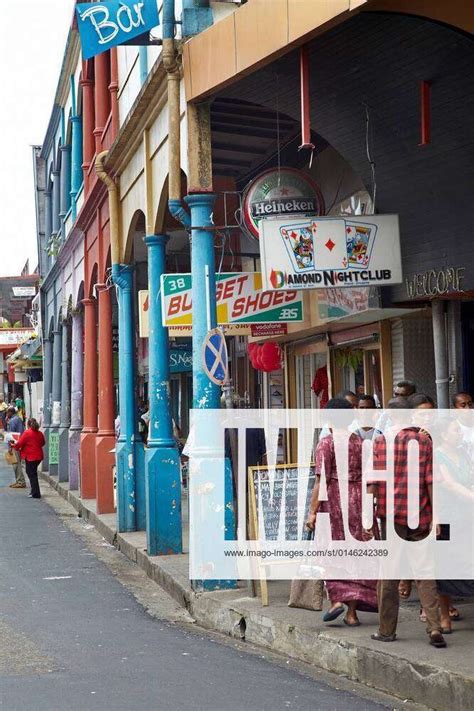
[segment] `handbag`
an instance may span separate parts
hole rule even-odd
[[[13,450],[11,449],[9,447],[5,453],[5,459],[9,464],[14,465],[17,463],[17,459],[15,454]]]
[[[289,607],[305,609],[315,611],[319,611],[323,609],[324,584],[323,580],[304,577],[292,580],[290,590],[290,596],[288,604]],[[314,537],[314,531],[308,531],[307,540],[312,540]],[[303,574],[303,568],[312,566],[302,566],[299,567]]]

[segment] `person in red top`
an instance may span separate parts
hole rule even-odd
[[[21,457],[25,462],[26,472],[30,481],[31,491],[30,498],[41,498],[41,494],[38,479],[38,466],[43,459],[43,448],[45,444],[45,439],[43,434],[39,429],[39,425],[35,418],[30,418],[27,423],[27,428],[20,437],[19,440],[11,445],[15,449],[20,452]]]
[[[393,509],[395,529],[400,538],[410,541],[420,541],[428,536],[433,522],[432,501],[433,467],[433,449],[431,436],[418,427],[409,427],[398,433],[394,441],[394,498]],[[390,642],[395,640],[399,608],[399,580],[378,580],[377,595],[379,607],[379,632],[371,636],[377,641]],[[421,604],[425,612],[430,644],[437,648],[446,647],[446,643],[443,637],[438,604],[437,586],[435,580],[415,580]],[[408,469],[408,446],[411,441],[417,441],[419,453],[419,520],[417,529],[410,528],[408,524],[408,479],[411,474]],[[382,538],[385,538],[387,509],[386,492],[385,486],[374,485],[374,491],[376,498],[376,516],[381,520]],[[381,436],[374,439],[374,470],[386,470],[386,438]],[[408,406],[414,409],[432,409],[434,404],[430,397],[418,393],[409,399]]]

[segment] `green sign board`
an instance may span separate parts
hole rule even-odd
[[[51,432],[49,436],[49,464],[58,465],[59,463],[59,433],[55,432]]]

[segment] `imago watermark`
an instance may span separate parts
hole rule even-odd
[[[474,579],[474,531],[473,412],[456,410],[341,410],[193,410],[189,447],[190,577],[194,579],[291,579],[304,577],[330,579]]]

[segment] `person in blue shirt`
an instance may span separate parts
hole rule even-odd
[[[12,488],[26,488],[25,476],[24,475],[20,452],[10,448],[10,451],[14,454],[15,462],[13,465],[15,476],[15,482],[9,486]],[[8,433],[16,433],[20,436],[24,431],[25,427],[23,421],[16,412],[15,408],[11,407],[7,410],[7,418],[8,422],[7,429]]]

